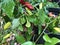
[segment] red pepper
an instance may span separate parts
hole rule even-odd
[[[24,4],[28,9],[33,10],[34,8],[29,2],[25,2],[25,4]]]
[[[35,8],[28,2],[23,1],[25,0],[20,0],[20,2],[21,4],[26,6],[28,9],[33,10]]]
[[[25,1],[24,0],[20,0],[20,2],[23,6],[25,3]]]

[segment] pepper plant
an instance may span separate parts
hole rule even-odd
[[[58,25],[59,25],[60,21],[60,16],[54,17],[49,17],[48,14],[49,13],[47,9],[48,8],[50,7],[55,8],[59,8],[58,4],[54,2],[54,3],[48,1],[50,0],[0,0],[0,21],[1,25],[0,30],[0,44],[3,45],[19,45],[17,44],[22,45],[36,45],[36,44],[39,39],[40,37],[41,39],[41,37],[44,33],[43,39],[45,40],[45,44],[43,45],[49,45],[47,44],[54,45],[59,42],[60,42],[60,40],[59,39],[54,37],[52,38],[49,37],[48,34],[45,33],[45,30],[47,30],[51,32],[53,32],[53,34],[57,34],[60,33],[60,29]],[[33,27],[35,26],[38,27],[37,31],[38,29],[38,34],[39,36],[36,40],[35,42],[33,38],[33,41],[31,41],[32,35],[34,37],[35,34],[34,33]],[[45,26],[43,25],[45,24]],[[44,26],[44,29],[43,27]],[[55,43],[52,43],[53,42]]]

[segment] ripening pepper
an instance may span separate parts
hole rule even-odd
[[[20,0],[20,2],[23,6],[25,3],[25,1],[24,0]]]
[[[51,17],[57,17],[51,12],[50,12],[47,14]]]
[[[28,9],[33,10],[34,8],[29,2],[25,2],[25,4],[24,4]]]
[[[8,29],[11,25],[11,22],[7,22],[4,26],[4,30]]]
[[[31,10],[33,10],[35,8],[28,2],[23,1],[25,0],[20,0],[20,2],[23,6],[24,5]]]

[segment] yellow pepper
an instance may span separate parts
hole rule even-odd
[[[6,35],[2,38],[4,39],[8,39],[6,38],[10,37],[11,33]]]
[[[56,27],[54,29],[58,32],[60,32],[60,28]]]
[[[27,7],[25,8],[28,14],[31,15],[32,15],[32,13]]]
[[[43,3],[40,3],[39,8],[42,9],[43,5]]]
[[[7,22],[4,26],[4,30],[8,29],[11,25],[11,22]]]

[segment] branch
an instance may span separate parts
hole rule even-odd
[[[47,24],[45,28],[44,28],[42,32],[36,40],[35,43],[39,40],[40,37],[41,39],[41,35],[42,36],[44,32],[47,28],[49,25],[50,24],[55,21],[55,19],[59,18],[58,17],[56,18],[52,21],[48,23]]]

